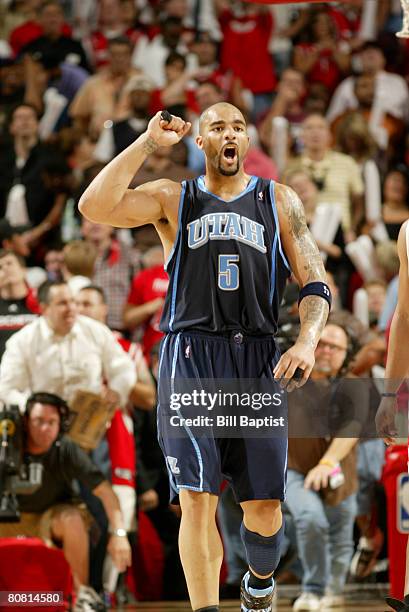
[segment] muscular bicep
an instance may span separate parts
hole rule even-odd
[[[324,265],[317,245],[307,226],[303,205],[294,191],[283,185],[276,184],[275,189],[277,208],[280,226],[280,237],[286,255],[294,275],[296,279],[301,287],[313,281],[326,281],[326,275]]]
[[[128,189],[118,204],[114,205],[107,212],[102,220],[100,216],[98,221],[114,227],[127,228],[135,227],[151,223],[155,224],[162,219],[167,219],[168,215],[168,211],[179,199],[181,188],[180,184],[164,179],[150,182],[140,186],[135,189]],[[85,215],[92,220],[89,215]]]

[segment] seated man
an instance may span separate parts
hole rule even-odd
[[[310,394],[312,412],[308,411],[307,386],[302,394],[299,408],[290,400],[289,412],[291,416],[288,455],[288,475],[286,504],[292,516],[296,530],[298,551],[303,570],[302,592],[292,607],[295,612],[340,607],[344,605],[343,591],[353,551],[353,529],[356,512],[357,471],[355,447],[369,401],[368,388],[358,379],[342,378],[348,361],[352,353],[352,340],[342,326],[330,322],[325,327],[315,353],[315,364],[311,374]],[[324,391],[325,403],[319,401],[320,391]],[[295,426],[299,437],[290,437],[295,434]]]
[[[88,586],[89,556],[88,515],[75,498],[71,483],[75,478],[87,486],[100,498],[108,518],[111,536],[108,545],[108,551],[120,572],[124,571],[131,562],[131,553],[118,500],[110,485],[85,452],[71,440],[64,435],[68,413],[68,406],[58,395],[40,392],[31,395],[27,401],[25,415],[25,443],[24,454],[26,463],[37,462],[43,465],[42,483],[35,493],[28,495],[18,495],[18,501],[21,512],[21,519],[19,523],[0,523],[0,537],[29,536],[40,537],[50,544],[55,544],[62,547],[65,557],[71,568],[77,593],[75,612],[105,609],[102,601],[92,588]]]
[[[18,404],[22,412],[30,393],[46,389],[61,396],[68,402],[73,401],[78,392],[90,391],[97,394],[114,407],[125,406],[136,381],[135,367],[129,356],[119,347],[113,334],[105,325],[78,314],[73,295],[66,282],[54,282],[46,281],[37,291],[42,315],[9,338],[1,363],[0,376],[0,398],[5,402]]]

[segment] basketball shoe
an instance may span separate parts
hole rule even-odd
[[[274,579],[272,579],[272,586],[266,589],[261,590],[251,589],[248,585],[248,581],[250,575],[248,571],[243,578],[241,584],[241,591],[240,595],[241,603],[241,612],[272,612],[275,605],[274,598],[275,586]]]

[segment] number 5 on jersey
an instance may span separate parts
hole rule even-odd
[[[218,264],[218,285],[221,290],[232,291],[238,289],[239,285],[239,266],[234,262],[239,262],[239,254],[225,254],[219,255]]]

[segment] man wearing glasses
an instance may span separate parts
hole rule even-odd
[[[325,327],[315,352],[315,364],[310,377],[312,382],[307,384],[300,397],[300,414],[294,414],[292,400],[288,409],[292,416],[290,422],[288,457],[288,472],[286,505],[292,516],[296,528],[299,557],[303,567],[302,592],[292,607],[296,611],[325,609],[344,605],[343,591],[353,551],[353,528],[356,511],[356,492],[358,483],[356,468],[356,437],[348,437],[352,422],[350,408],[357,405],[351,392],[359,396],[358,401],[366,402],[359,381],[348,382],[340,379],[349,356],[350,341],[343,327],[329,322]],[[306,401],[310,384],[312,391],[311,413]],[[313,414],[317,415],[317,409],[321,415],[317,422],[319,429],[315,425]],[[299,417],[304,420],[303,427],[299,427]],[[297,426],[297,432],[291,426],[291,421]],[[355,382],[360,386],[359,393],[355,386]],[[335,429],[337,437],[330,436]],[[291,438],[291,434],[302,436]],[[326,421],[325,429],[320,427]],[[349,396],[345,402],[345,393]]]

